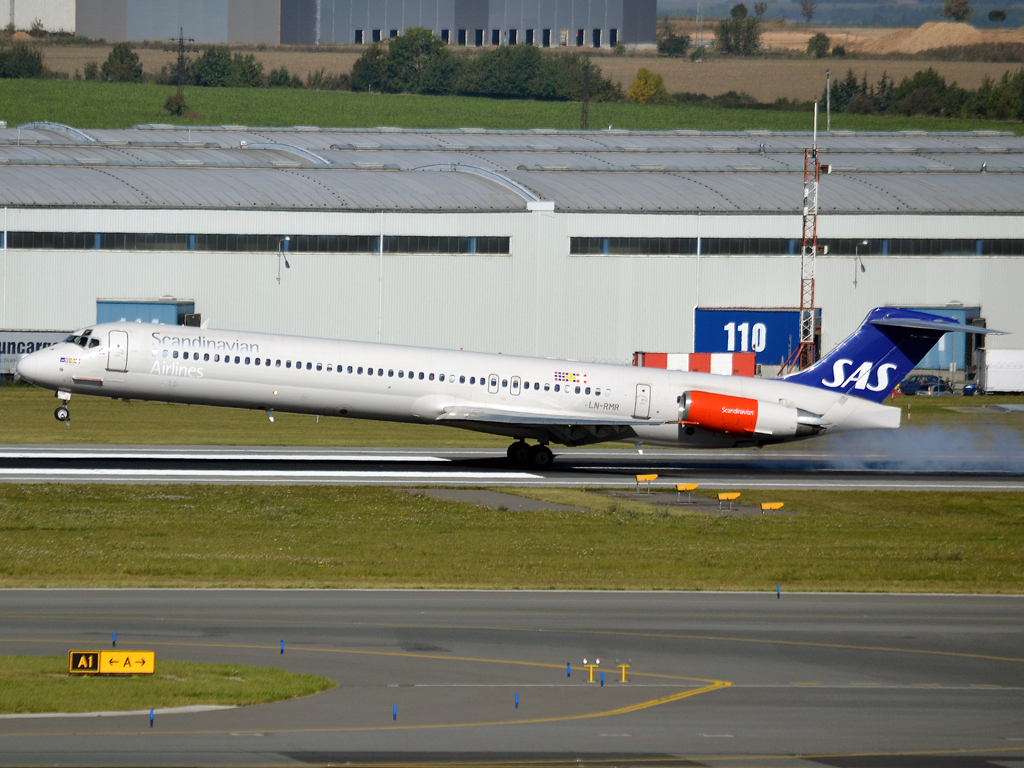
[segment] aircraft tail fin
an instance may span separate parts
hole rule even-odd
[[[943,335],[950,332],[977,333],[1001,333],[988,329],[964,325],[953,319],[911,310],[881,307],[872,310],[855,332],[819,361],[807,369],[786,377],[786,381],[843,393],[881,403],[923,358]]]

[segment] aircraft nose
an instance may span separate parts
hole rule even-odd
[[[39,383],[44,373],[44,355],[40,352],[34,352],[23,357],[16,363],[16,370],[19,376],[29,382],[35,384]]]

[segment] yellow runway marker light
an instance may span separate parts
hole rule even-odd
[[[774,512],[784,507],[784,502],[764,502],[760,504],[762,516],[766,511],[771,511]]]
[[[621,669],[622,673],[621,679],[620,683],[627,683],[626,676],[626,670],[632,665],[628,664],[618,664],[617,666]]]
[[[738,492],[733,492],[729,493],[718,493],[719,509],[722,510],[722,504],[725,500],[729,502],[729,509],[732,510],[732,502],[739,498],[741,494]]]
[[[595,683],[594,676],[594,670],[599,665],[595,664],[586,664],[585,667],[589,669],[589,678],[588,683]]]
[[[656,474],[638,474],[635,476],[636,480],[636,492],[640,494],[640,483],[647,483],[647,493],[650,494],[650,484],[660,476]]]

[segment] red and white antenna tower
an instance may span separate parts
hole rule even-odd
[[[811,148],[805,149],[804,166],[803,204],[801,254],[800,321],[800,335],[799,344],[781,369],[783,374],[805,369],[814,363],[814,344],[817,309],[815,305],[815,258],[819,251],[817,240],[818,192],[820,173],[830,173],[829,166],[820,164],[819,153],[816,145],[818,110],[818,99],[814,101],[814,122]]]

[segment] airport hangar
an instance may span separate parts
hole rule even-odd
[[[193,311],[214,327],[628,364],[636,351],[679,352],[756,351],[763,375],[771,375],[796,343],[805,134],[593,131],[522,131],[138,126],[128,130],[79,130],[42,122],[0,130],[0,202],[3,219],[2,329],[70,331],[133,310],[127,302],[159,299]],[[1024,138],[1002,133],[832,134],[819,137],[823,160],[833,171],[821,179],[819,236],[830,251],[816,260],[821,349],[827,351],[855,329],[872,306],[944,307],[946,314],[1012,333],[986,340],[990,347],[1013,348],[1024,335],[1020,298],[1024,280]],[[950,339],[922,367],[943,369],[955,360],[960,377],[973,359],[963,340]],[[158,314],[146,309],[129,318],[151,322]]]

